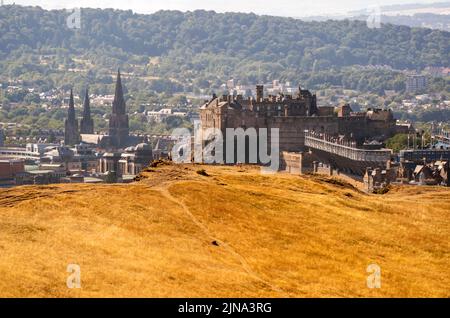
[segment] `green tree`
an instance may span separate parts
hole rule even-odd
[[[399,151],[407,148],[408,144],[408,135],[406,134],[396,134],[396,135],[386,141],[386,145],[389,149],[393,149],[395,152],[399,152]]]

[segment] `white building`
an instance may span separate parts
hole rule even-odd
[[[409,92],[413,92],[422,90],[426,88],[427,86],[427,80],[426,76],[422,75],[408,75],[406,81],[406,91]]]
[[[173,110],[169,108],[164,108],[158,111],[148,111],[147,114],[147,119],[150,121],[160,122],[166,118],[170,116],[186,117],[188,113],[182,112],[173,112]]]

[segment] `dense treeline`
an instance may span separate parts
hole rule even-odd
[[[157,77],[165,79],[152,84],[154,91],[204,89],[217,86],[225,80],[232,77],[241,79],[243,83],[278,79],[296,82],[302,80],[312,87],[320,85],[339,85],[371,91],[386,89],[403,89],[404,79],[394,71],[379,71],[376,79],[373,74],[368,74],[354,65],[386,65],[396,69],[421,69],[426,66],[450,66],[450,33],[436,30],[406,27],[387,24],[378,29],[370,29],[362,21],[341,21],[305,22],[297,19],[236,13],[219,14],[211,11],[197,11],[184,13],[176,11],[162,11],[149,15],[136,14],[130,11],[81,9],[81,29],[75,30],[67,28],[67,17],[71,14],[64,10],[46,11],[37,7],[12,6],[0,6],[0,72],[12,77],[27,73],[31,78],[43,80],[42,75],[49,76],[59,64],[79,66],[72,58],[78,56],[91,61],[93,80],[110,82],[109,77],[94,76],[119,65],[136,73],[136,64],[141,66],[140,75]],[[32,60],[35,53],[57,55],[57,60],[43,67]],[[155,63],[149,63],[149,57],[158,57]],[[166,79],[176,79],[172,83]]]
[[[364,22],[350,21],[304,22],[296,19],[236,13],[218,14],[213,12],[199,11],[184,13],[173,11],[163,11],[149,15],[141,15],[126,11],[81,9],[81,30],[70,30],[66,25],[66,20],[69,14],[65,11],[45,11],[39,8],[26,8],[18,6],[5,6],[0,11],[0,48],[4,55],[24,45],[33,49],[42,46],[61,47],[76,51],[87,50],[109,46],[134,54],[155,56],[166,55],[173,51],[184,50],[185,54],[210,53],[271,62],[276,61],[282,65],[302,65],[312,68],[315,60],[335,66],[342,66],[356,64],[385,64],[397,68],[416,68],[431,65],[449,65],[450,33],[426,29],[414,29],[403,26],[385,25],[380,29],[369,29]]]

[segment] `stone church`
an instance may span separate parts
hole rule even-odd
[[[98,148],[112,151],[119,150],[145,142],[145,138],[137,136],[130,135],[129,130],[129,122],[124,95],[120,71],[118,71],[115,89],[115,94],[111,113],[109,117],[109,127],[108,134],[98,134],[94,133],[94,123],[91,114],[88,89],[86,89],[83,107],[83,116],[80,122],[80,127],[78,130],[78,120],[76,119],[72,89],[69,106],[68,116],[65,122],[65,145],[72,146],[81,142],[94,145]]]

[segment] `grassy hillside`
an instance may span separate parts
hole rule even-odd
[[[75,185],[29,186],[0,191],[0,296],[89,297],[119,296],[158,297],[370,297],[423,297],[450,296],[450,281],[447,271],[450,259],[448,240],[449,234],[450,190],[441,188],[398,188],[383,196],[367,195],[343,182],[323,177],[280,175],[270,176],[262,175],[254,167],[161,166],[144,173],[140,182],[129,185]],[[375,290],[366,288],[367,266],[374,263],[382,267],[382,289]],[[66,288],[67,266],[70,262],[81,265],[81,289]],[[202,167],[210,176],[203,176],[196,173]]]

